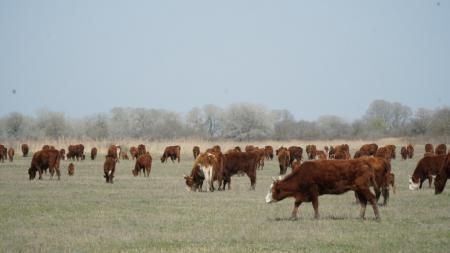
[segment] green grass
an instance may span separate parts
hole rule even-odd
[[[192,193],[185,190],[183,174],[189,174],[193,161],[192,156],[183,156],[181,164],[161,164],[154,153],[154,163],[150,178],[139,177],[134,178],[131,173],[134,162],[122,161],[118,164],[114,185],[106,184],[102,176],[103,156],[94,161],[75,162],[75,174],[72,178],[67,175],[68,161],[62,161],[61,166],[63,174],[61,180],[49,181],[49,175],[45,175],[42,181],[29,181],[27,173],[31,158],[18,157],[13,163],[7,162],[0,164],[0,252],[7,252],[450,252],[450,191],[449,187],[440,195],[434,196],[434,190],[426,188],[416,192],[408,191],[408,178],[422,153],[409,161],[394,160],[392,164],[396,174],[397,194],[391,194],[389,206],[380,208],[381,223],[374,221],[373,209],[368,206],[366,215],[367,221],[358,219],[359,205],[354,204],[354,196],[352,192],[337,196],[322,196],[319,200],[320,220],[314,220],[311,203],[302,203],[299,220],[293,221],[289,220],[294,201],[290,199],[268,205],[264,201],[272,176],[276,176],[278,170],[276,161],[267,162],[264,171],[258,171],[256,191],[249,191],[249,181],[247,177],[233,177],[231,191],[207,193]]]

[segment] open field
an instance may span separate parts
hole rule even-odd
[[[88,160],[75,162],[75,174],[72,178],[67,175],[68,161],[61,161],[62,179],[50,181],[47,174],[42,181],[29,181],[27,171],[32,157],[22,158],[16,148],[16,159],[13,163],[7,162],[0,165],[0,252],[7,252],[450,252],[450,189],[448,184],[442,195],[434,195],[434,189],[426,188],[416,192],[408,191],[408,177],[423,154],[423,145],[417,145],[414,159],[405,161],[393,160],[392,167],[396,175],[397,193],[392,195],[388,207],[380,207],[381,223],[374,221],[372,208],[368,206],[366,215],[367,221],[358,219],[359,205],[354,204],[353,191],[337,196],[326,195],[319,198],[320,220],[313,220],[313,209],[310,203],[303,203],[300,209],[300,219],[293,221],[288,219],[293,206],[293,200],[289,199],[273,204],[263,202],[272,178],[279,170],[276,160],[267,162],[264,170],[258,172],[256,191],[249,191],[249,181],[247,177],[232,176],[231,191],[207,193],[192,193],[185,190],[183,175],[190,172],[193,160],[186,147],[181,163],[160,164],[159,158],[162,149],[152,147],[153,166],[150,178],[139,177],[134,178],[131,173],[134,161],[122,161],[117,165],[114,185],[106,184],[102,176],[104,155],[100,155],[95,161]],[[351,143],[352,148],[359,145]]]

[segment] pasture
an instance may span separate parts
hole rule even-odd
[[[450,252],[450,188],[449,184],[441,195],[434,195],[434,189],[429,189],[426,180],[424,189],[414,192],[408,190],[408,177],[423,154],[423,145],[417,145],[414,160],[401,161],[397,145],[397,159],[392,161],[393,171],[396,175],[397,194],[392,193],[388,207],[380,207],[381,222],[375,222],[372,208],[368,206],[365,220],[359,220],[359,205],[355,204],[353,191],[337,196],[326,195],[319,198],[320,219],[315,221],[311,203],[303,203],[300,208],[299,220],[289,220],[294,201],[290,198],[275,204],[265,204],[264,199],[273,176],[278,176],[278,161],[267,161],[264,170],[258,170],[256,191],[248,191],[250,183],[247,176],[232,176],[231,190],[210,193],[186,192],[183,174],[189,174],[193,163],[193,156],[188,152],[184,152],[180,163],[161,164],[159,159],[162,149],[158,152],[151,150],[153,164],[150,178],[134,177],[131,172],[135,161],[121,161],[117,164],[114,184],[106,184],[103,175],[104,154],[100,154],[95,161],[88,160],[75,162],[75,176],[67,176],[67,167],[70,161],[61,161],[62,180],[49,181],[49,175],[44,175],[44,180],[29,181],[27,171],[32,157],[22,158],[17,150],[15,162],[4,161],[0,166],[0,252],[7,252]],[[357,145],[351,145],[353,154]]]

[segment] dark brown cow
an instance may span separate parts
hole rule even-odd
[[[235,146],[234,149],[234,150],[238,152],[242,152],[241,148],[239,146]]]
[[[317,150],[316,145],[307,145],[306,148],[306,152],[309,160],[314,160],[316,158],[317,154]]]
[[[22,144],[21,147],[22,152],[23,156],[24,157],[26,157],[27,156],[29,151],[29,147],[28,144]]]
[[[104,178],[106,179],[106,183],[111,183],[112,185],[114,176],[117,157],[108,156],[107,155],[104,164]],[[115,155],[117,156],[117,154]]]
[[[0,145],[0,162],[2,162],[3,164],[4,160],[8,159],[7,158],[7,150],[5,146],[1,144]]]
[[[76,160],[78,161],[79,159],[84,160],[84,145],[82,144],[78,144],[76,145],[69,145],[68,149],[67,158],[68,159]]]
[[[180,160],[180,155],[181,147],[177,145],[175,146],[167,146],[164,151],[162,156],[161,157],[161,163],[165,163],[169,157],[173,163],[176,159],[177,160],[179,164]]]
[[[288,149],[290,156],[290,160],[289,165],[292,166],[292,164],[294,161],[295,160],[299,162],[303,161],[302,160],[303,149],[301,147],[297,146],[292,146],[288,148]]]
[[[75,168],[73,163],[70,163],[68,166],[68,174],[69,176],[73,176],[75,171]]]
[[[8,150],[8,157],[10,162],[13,162],[15,151],[11,146]]]
[[[61,161],[62,160],[66,160],[66,152],[64,148],[63,148],[59,150],[60,154]]]
[[[200,153],[200,148],[198,146],[194,146],[193,149],[193,153],[194,159],[196,159]]]
[[[450,177],[450,153],[448,154],[447,154],[442,167],[439,169],[435,179],[434,185],[435,187],[435,194],[439,194],[442,193],[445,187],[448,178],[449,179]]]
[[[411,159],[413,158],[414,154],[414,147],[410,144],[407,145],[408,158]]]
[[[136,176],[141,173],[141,169],[142,170],[145,178],[145,176],[149,177],[151,170],[152,162],[152,158],[150,154],[150,153],[147,152],[147,153],[140,156],[136,159],[135,167],[132,171],[133,175]]]
[[[274,155],[274,151],[272,146],[268,145],[264,147],[265,152],[265,156],[267,160],[273,160]]]
[[[366,162],[359,159],[353,160],[331,160],[309,161],[305,162],[300,165],[297,164],[291,173],[282,179],[274,180],[265,199],[267,204],[283,200],[288,197],[293,197],[295,200],[291,218],[296,219],[299,207],[302,202],[312,202],[316,219],[320,218],[318,208],[319,204],[318,199],[320,195],[329,194],[341,194],[351,190],[356,192],[358,198],[361,206],[360,213],[360,217],[364,219],[367,202],[372,205],[376,220],[380,218],[375,196],[370,190],[370,186],[376,186],[374,171]]]
[[[425,144],[425,153],[433,153],[434,155],[434,149],[433,145],[428,143],[429,144]]]
[[[136,157],[137,160],[138,156],[138,149],[136,147],[132,146],[129,151],[131,155],[133,161]]]
[[[406,147],[402,147],[400,152],[402,159],[402,160],[406,160],[408,157],[408,151]]]
[[[430,157],[435,156],[434,152],[425,152],[424,155],[424,157]]]
[[[422,184],[427,178],[429,182],[429,186],[431,189],[432,177],[434,175],[436,175],[443,165],[447,155],[433,155],[435,156],[424,157],[418,162],[412,176],[409,181],[409,190],[417,190],[422,188]]]
[[[225,185],[228,184],[228,189],[230,189],[231,180],[231,176],[235,175],[240,171],[244,172],[249,177],[251,185],[250,188],[252,190],[255,190],[256,178],[257,154],[250,152],[233,152],[225,155],[224,154],[223,171],[223,175],[224,183],[223,188],[225,188]]]
[[[282,147],[277,150],[277,155],[279,163],[280,173],[280,175],[282,175],[286,174],[287,168],[289,167],[290,159],[290,153],[287,148]]]
[[[446,155],[447,153],[447,149],[446,144],[438,144],[440,145],[436,146],[435,150],[435,154],[438,155]]]
[[[359,151],[361,156],[373,156],[375,155],[378,148],[378,145],[374,143],[370,143],[372,144],[365,144],[360,147]]]
[[[94,147],[91,149],[90,157],[91,155],[91,160],[95,160],[95,159],[97,155],[98,150],[96,149],[98,148]]]
[[[203,180],[206,180],[207,186],[207,191],[215,191],[214,182],[217,181],[218,183],[218,191],[222,190],[223,178],[224,172],[223,174],[224,157],[221,152],[206,152],[200,154],[196,159],[192,168],[190,176],[184,176],[186,181],[186,185],[190,187],[191,190],[197,190],[202,191]]]
[[[46,145],[48,144],[44,145],[43,145],[41,149],[42,150],[49,150],[50,149],[50,145]]]
[[[59,151],[53,150],[47,149],[49,150],[42,150],[34,153],[29,170],[28,169],[29,179],[31,180],[35,179],[37,172],[39,172],[39,178],[41,181],[43,172],[47,167],[50,171],[51,176],[50,179],[52,179],[55,172],[55,170],[58,177],[58,180],[60,180],[60,172],[59,168],[60,164],[60,156]]]
[[[137,157],[135,158],[137,158],[141,155],[146,154],[147,150],[146,152],[146,146],[143,144],[139,144],[137,149],[138,153]]]

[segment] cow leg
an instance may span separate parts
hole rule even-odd
[[[361,206],[360,213],[360,217],[361,219],[365,219],[365,214],[367,202],[367,200],[362,193],[358,192],[355,191],[356,194],[359,200],[360,206]]]
[[[432,186],[432,176],[430,173],[428,176],[429,188],[433,187]]]
[[[295,220],[298,219],[298,211],[300,204],[301,206],[302,201],[296,200],[294,204],[294,207],[291,213],[291,219]]]
[[[382,188],[383,200],[383,206],[387,206],[387,205],[389,198],[389,189],[388,187],[384,187]]]
[[[42,180],[43,170],[44,169],[38,168],[39,174],[39,180]]]
[[[319,217],[318,205],[319,206],[318,200],[318,196],[317,195],[313,195],[312,198],[312,203],[314,211],[314,217],[315,219],[319,219],[320,215]]]
[[[371,204],[374,211],[375,217],[378,220],[380,220],[380,217],[378,207],[376,202],[375,197],[370,191],[369,189],[364,189],[360,191],[361,195],[363,195],[363,199],[366,201],[362,204],[364,204],[364,208],[361,219],[362,217],[364,220],[365,211],[367,202],[368,200]]]

